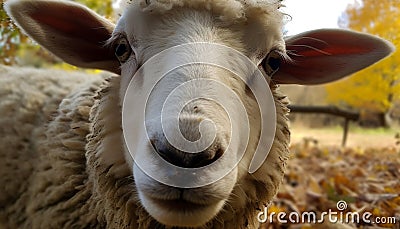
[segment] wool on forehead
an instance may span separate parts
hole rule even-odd
[[[250,17],[263,17],[267,16],[277,22],[282,22],[283,18],[283,14],[278,10],[282,5],[280,0],[135,0],[131,0],[127,3],[129,4],[133,2],[138,3],[143,10],[149,12],[163,13],[178,8],[190,8],[200,10],[207,10],[220,17],[220,20],[232,22],[245,20]]]

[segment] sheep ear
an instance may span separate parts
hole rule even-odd
[[[394,51],[394,46],[389,42],[377,37],[370,35],[346,30],[334,29],[323,29],[306,32],[286,39],[286,46],[288,54],[292,59],[292,61],[284,61],[279,70],[273,78],[277,83],[286,84],[291,84],[312,85],[325,83],[337,80],[358,71],[371,65],[387,56]]]
[[[119,74],[119,63],[112,51],[104,47],[105,42],[110,38],[115,25],[104,19],[88,8],[79,4],[69,1],[39,0],[34,1],[22,0],[9,0],[5,2],[5,8],[7,12],[22,30],[42,46],[66,62],[79,67],[105,69]]]

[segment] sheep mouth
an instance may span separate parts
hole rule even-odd
[[[208,204],[203,204],[195,203],[191,201],[180,198],[176,199],[163,199],[153,198],[146,196],[142,195],[143,205],[150,215],[154,217],[157,221],[165,225],[176,227],[190,227],[190,228],[203,226],[209,221],[215,217],[224,205],[224,201],[218,201]]]
[[[181,199],[166,200],[150,198],[153,202],[161,208],[169,211],[178,212],[196,211],[200,211],[205,210],[211,206],[208,204],[200,204],[192,202],[187,200]]]

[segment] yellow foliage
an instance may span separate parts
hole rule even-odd
[[[394,101],[400,100],[400,6],[399,1],[387,0],[364,0],[364,2],[349,6],[346,12],[348,19],[348,26],[352,29],[377,35],[392,42],[396,46],[397,50],[392,56],[364,70],[357,73],[346,79],[326,86],[328,96],[327,97],[328,102],[338,105],[348,106],[359,109],[366,109],[381,112],[387,112],[391,107]]]
[[[110,20],[113,20],[114,18],[114,12],[112,6],[113,1],[111,0],[77,0],[77,2],[81,3],[94,10],[99,14],[105,17]]]
[[[60,69],[68,71],[83,71],[90,74],[99,74],[103,71],[102,70],[94,69],[85,69],[79,68],[75,66],[68,64],[64,62],[63,62],[50,66],[56,69]]]
[[[272,204],[272,205],[268,207],[268,214],[270,215],[272,213],[279,214],[280,212],[284,212],[287,210],[285,209],[280,207],[274,204]]]

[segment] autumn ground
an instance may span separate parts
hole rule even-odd
[[[338,128],[324,129],[309,129],[293,126],[292,131],[293,143],[291,147],[292,157],[288,164],[288,169],[282,186],[275,200],[268,208],[269,216],[274,212],[277,214],[284,211],[287,215],[284,219],[288,220],[288,215],[294,212],[301,213],[314,211],[318,218],[322,212],[331,212],[343,215],[342,222],[346,221],[345,217],[347,213],[357,214],[361,217],[366,216],[367,220],[354,223],[332,223],[325,217],[324,223],[291,223],[279,222],[275,216],[272,223],[265,224],[263,228],[400,228],[400,148],[396,143],[396,131],[351,129],[347,147],[340,147],[342,131]],[[396,216],[396,224],[390,223],[378,224],[371,221],[378,220],[384,220],[389,221],[394,219]],[[347,204],[347,208],[339,209],[337,204],[340,200],[342,204]]]
[[[398,131],[395,129],[364,129],[357,127],[352,126],[349,131],[348,136],[347,142],[346,146],[354,148],[383,147],[395,147],[398,140],[395,138],[397,134],[400,134],[400,127]],[[291,141],[293,144],[302,143],[305,141],[315,142],[317,145],[332,146],[336,146],[341,145],[342,141],[343,131],[341,127],[327,128],[307,128],[297,124],[294,124],[291,129]]]

